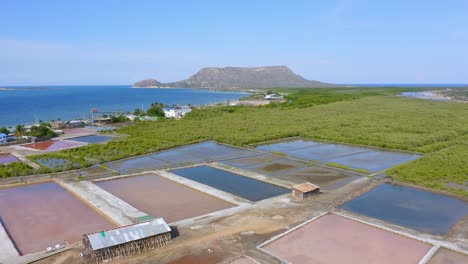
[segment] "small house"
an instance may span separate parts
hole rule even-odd
[[[309,182],[306,182],[301,184],[295,185],[292,188],[292,197],[295,199],[299,200],[303,200],[308,199],[316,195],[320,194],[320,187],[316,185]]]
[[[49,122],[49,123],[51,127],[51,129],[56,130],[61,129],[65,127],[65,123],[62,121],[52,121],[54,122]]]

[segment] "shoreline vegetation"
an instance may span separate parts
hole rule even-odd
[[[140,122],[119,128],[117,132],[126,136],[104,144],[98,144],[65,150],[51,154],[36,155],[28,158],[33,159],[59,157],[73,164],[88,166],[150,153],[188,144],[209,140],[241,146],[291,137],[300,137],[337,142],[363,145],[424,153],[422,157],[414,161],[397,166],[387,171],[387,176],[398,181],[450,192],[468,197],[468,165],[465,160],[468,155],[468,108],[466,104],[454,102],[442,102],[409,98],[397,95],[404,91],[419,91],[436,90],[432,88],[367,88],[343,87],[337,88],[294,89],[268,89],[278,93],[287,93],[286,102],[253,107],[245,106],[220,106],[194,110],[180,120],[161,119],[156,122]],[[5,177],[15,176],[8,173],[8,169],[0,167],[0,174]]]

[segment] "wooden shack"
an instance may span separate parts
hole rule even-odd
[[[161,217],[150,221],[122,227],[104,231],[83,235],[83,241],[84,249],[81,256],[84,263],[102,263],[113,259],[125,257],[140,253],[164,246],[171,240],[171,229]]]
[[[316,195],[320,194],[320,187],[316,185],[309,182],[306,182],[301,184],[295,185],[292,188],[292,197],[295,199],[299,200],[303,200],[308,199]]]

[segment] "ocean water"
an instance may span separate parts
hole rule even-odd
[[[0,90],[0,127],[7,127],[14,126],[18,124],[31,124],[40,120],[47,121],[59,119],[68,120],[78,118],[88,118],[92,108],[96,108],[100,111],[132,111],[136,108],[148,108],[151,103],[156,102],[164,103],[169,105],[176,104],[186,105],[190,104],[195,105],[200,105],[209,104],[231,100],[236,100],[249,94],[238,92],[215,91],[194,89],[135,89],[128,85],[110,85],[108,86],[60,86],[38,87],[11,87],[16,90]]]

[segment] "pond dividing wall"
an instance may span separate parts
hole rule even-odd
[[[371,172],[376,172],[381,171],[402,163],[417,159],[420,155],[415,154],[392,151],[369,148],[364,147],[330,143],[317,142],[305,140],[294,140],[290,141],[262,145],[257,147],[258,150],[270,152],[279,152],[289,156],[301,159],[329,163],[335,163],[357,169],[362,169]]]
[[[334,214],[327,214],[309,223],[263,246],[262,248],[275,256],[292,263],[323,263],[321,264],[350,263],[409,264],[418,263],[432,247],[431,245],[381,229]]]
[[[37,252],[45,249],[56,244],[63,244],[64,239],[70,242],[75,242],[81,239],[82,234],[113,228],[115,226],[94,210],[85,204],[58,184],[54,182],[44,183],[5,189],[0,189],[0,217],[7,232],[21,254],[25,254]]]
[[[171,172],[180,176],[232,194],[250,201],[256,202],[265,199],[270,198],[290,192],[290,190],[285,188],[243,176],[230,172],[208,166],[199,166],[195,167],[172,170]]]
[[[423,232],[434,234],[447,234],[455,224],[468,214],[468,203],[452,197],[411,188],[392,184],[382,184],[362,195],[341,205],[340,208],[357,213]]]
[[[155,217],[163,217],[168,223],[186,219],[233,207],[235,205],[175,182],[154,174],[146,174],[148,175],[137,176],[97,182],[95,184],[140,210]]]

